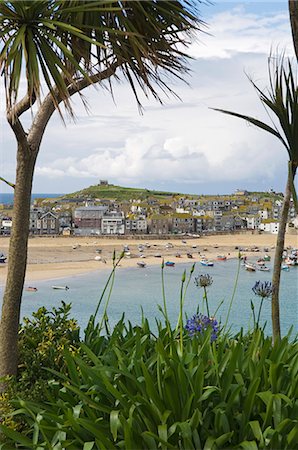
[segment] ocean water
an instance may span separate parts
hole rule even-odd
[[[203,300],[203,290],[196,287],[194,281],[195,276],[208,273],[213,277],[213,283],[208,289],[208,299],[211,314],[214,314],[219,305],[223,302],[216,314],[216,318],[224,324],[232,295],[235,289],[235,294],[230,316],[229,325],[233,332],[251,329],[252,323],[251,299],[254,303],[256,315],[260,304],[260,298],[254,295],[252,288],[257,280],[270,281],[273,272],[249,272],[240,266],[239,280],[235,288],[235,283],[238,264],[238,260],[230,260],[223,262],[215,262],[214,267],[203,267],[197,263],[185,297],[185,312],[189,317],[195,313],[199,304],[200,312],[207,312]],[[140,323],[142,310],[154,327],[156,318],[162,319],[162,315],[157,307],[163,303],[162,296],[161,270],[160,266],[149,266],[143,269],[137,267],[127,269],[121,268],[116,271],[115,279],[108,308],[109,322],[113,326],[125,312],[125,318],[135,324]],[[102,271],[56,280],[40,281],[33,284],[38,288],[38,292],[28,292],[24,291],[21,311],[22,317],[31,315],[33,311],[42,306],[49,308],[58,307],[61,301],[72,303],[72,316],[77,319],[82,329],[86,326],[89,316],[93,314],[109,275],[109,271]],[[280,300],[281,308],[281,324],[283,335],[292,327],[294,334],[298,332],[298,267],[293,267],[287,272],[282,272]],[[192,263],[186,263],[164,268],[166,298],[169,317],[172,324],[176,324],[179,312],[179,299],[182,275],[186,269],[186,286]],[[265,299],[262,311],[261,324],[266,324],[266,333],[271,334],[271,314],[270,301]],[[67,285],[70,289],[66,291],[52,289],[52,285]],[[105,296],[98,315],[100,319],[107,296]],[[3,285],[0,291],[2,299]]]
[[[0,204],[12,204],[13,202],[13,197],[14,197],[13,193],[0,193]],[[58,197],[63,195],[64,194],[42,193],[33,193],[31,197],[32,201],[36,198],[53,198]]]

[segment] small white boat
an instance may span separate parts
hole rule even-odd
[[[264,271],[269,272],[270,270],[270,268],[264,265],[259,267],[259,271],[263,271],[266,272]]]
[[[52,289],[59,290],[69,290],[69,287],[67,286],[52,286]]]
[[[206,266],[214,266],[214,265],[213,261],[208,260],[206,259],[202,259],[200,262],[201,265]]]
[[[290,269],[288,265],[283,264],[281,267],[281,270],[285,271],[289,271]]]
[[[141,261],[142,262],[137,262],[138,267],[143,268],[147,267],[146,266],[146,263]]]
[[[256,271],[256,266],[254,264],[250,263],[246,262],[248,263],[245,263],[245,268],[247,271],[254,272]]]

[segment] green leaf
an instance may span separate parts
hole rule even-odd
[[[94,448],[95,442],[96,441],[92,441],[88,442],[85,442],[83,448],[83,450],[92,450]]]
[[[255,441],[244,441],[239,444],[239,448],[242,448],[244,450],[259,450],[257,445]]]

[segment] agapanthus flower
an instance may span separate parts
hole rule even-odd
[[[272,283],[268,281],[263,282],[259,281],[257,281],[253,287],[252,289],[255,295],[256,295],[264,299],[264,298],[268,298],[271,297],[272,293]]]
[[[218,335],[219,328],[217,320],[215,318],[206,316],[200,313],[201,314],[195,314],[192,318],[188,319],[185,328],[191,338],[196,336],[203,335],[207,331],[211,330],[211,343],[217,339]]]
[[[210,286],[213,282],[213,281],[212,277],[208,274],[203,274],[198,277],[195,277],[195,283],[197,287],[206,287]]]

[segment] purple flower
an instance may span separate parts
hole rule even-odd
[[[195,315],[191,318],[187,320],[186,330],[191,338],[196,336],[203,335],[207,331],[211,330],[211,343],[217,339],[218,335],[219,328],[218,323],[215,318],[206,316],[200,313]]]
[[[269,282],[264,281],[266,282],[257,281],[252,289],[255,295],[256,295],[263,298],[262,299],[271,297],[272,293],[272,283],[268,281]]]

